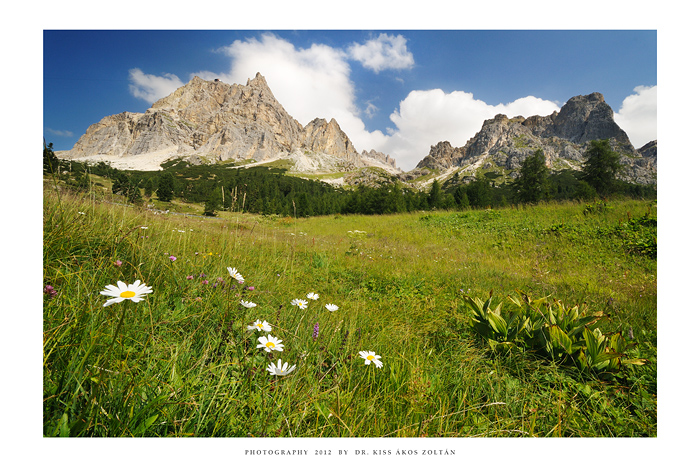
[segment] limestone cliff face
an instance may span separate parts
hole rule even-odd
[[[310,122],[304,129],[303,133],[302,146],[311,151],[336,155],[354,163],[359,163],[359,156],[352,143],[344,132],[340,128],[336,120],[332,118],[329,123],[324,119],[317,118]]]
[[[429,155],[419,162],[416,169],[426,168],[429,169],[446,170],[456,165],[458,160],[462,159],[464,156],[464,148],[453,148],[449,142],[443,141],[431,147]]]
[[[609,139],[614,150],[620,153],[623,167],[622,179],[639,183],[656,183],[656,151],[640,152],[634,149],[626,134],[613,120],[614,113],[599,92],[588,95],[572,97],[559,111],[547,116],[518,117],[510,118],[504,115],[498,115],[484,122],[480,131],[461,148],[452,148],[448,142],[442,142],[432,147],[429,154],[419,163],[417,168],[429,168],[447,171],[464,168],[474,170],[478,168],[493,169],[511,177],[517,174],[524,160],[538,149],[543,151],[547,165],[552,169],[580,169],[585,159],[584,153],[592,140]]]
[[[106,117],[89,128],[72,149],[63,156],[71,158],[96,159],[106,156],[111,160],[136,162],[151,159],[157,164],[169,158],[184,157],[194,163],[234,160],[253,160],[257,162],[289,156],[300,151],[333,157],[347,167],[372,165],[358,153],[352,143],[335,120],[315,119],[305,127],[289,115],[274,96],[263,76],[259,73],[244,85],[230,85],[217,80],[207,81],[197,77],[168,96],[157,101],[144,113],[124,113]],[[383,161],[389,169],[396,164]]]

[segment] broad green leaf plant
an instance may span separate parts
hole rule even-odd
[[[466,304],[466,325],[487,342],[491,350],[498,352],[517,348],[532,352],[556,362],[575,365],[581,372],[598,374],[619,372],[624,365],[642,365],[646,363],[643,359],[629,357],[628,352],[635,346],[626,341],[621,332],[606,335],[598,328],[592,328],[593,324],[604,317],[603,312],[588,313],[585,305],[567,308],[561,301],[551,300],[547,297],[533,299],[523,292],[518,290],[518,296],[508,296],[508,301],[516,307],[506,310],[501,302],[492,309],[492,293],[485,302],[476,297],[462,296]]]

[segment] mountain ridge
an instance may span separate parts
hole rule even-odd
[[[591,141],[605,139],[609,140],[613,149],[620,154],[622,169],[620,178],[625,181],[646,184],[656,184],[656,140],[648,143],[643,151],[634,148],[627,135],[614,121],[614,113],[600,93],[572,97],[561,109],[547,116],[516,117],[510,118],[500,113],[493,118],[485,120],[480,130],[461,147],[454,147],[444,140],[431,147],[429,153],[406,178],[417,177],[425,174],[425,170],[458,173],[461,178],[473,179],[478,170],[490,169],[504,177],[512,178],[518,174],[524,160],[540,148],[544,152],[546,165],[553,170],[573,169],[580,170],[585,159],[585,152]]]
[[[547,116],[511,117],[501,114],[484,121],[480,130],[460,148],[446,141],[437,142],[415,168],[406,172],[396,167],[396,161],[388,155],[372,150],[359,152],[335,119],[316,118],[303,126],[289,114],[277,100],[262,74],[258,73],[244,85],[224,83],[217,79],[210,81],[195,76],[185,85],[157,101],[143,113],[125,112],[105,117],[89,127],[71,150],[56,152],[60,158],[88,161],[104,161],[117,168],[140,170],[160,170],[163,162],[178,158],[193,164],[235,162],[241,167],[272,163],[284,159],[292,172],[302,175],[348,173],[348,177],[333,180],[359,180],[349,172],[370,173],[363,168],[379,168],[406,183],[423,187],[434,179],[470,182],[479,172],[492,171],[502,182],[517,176],[524,160],[538,149],[543,150],[547,166],[552,170],[581,169],[587,148],[592,140],[608,139],[621,156],[621,180],[647,184],[656,184],[656,140],[636,150],[627,135],[614,121],[614,112],[598,92],[571,97],[560,110]]]
[[[95,124],[91,125],[71,150],[59,153],[59,157],[80,160],[106,161],[117,167],[153,170],[158,170],[161,163],[174,158],[183,158],[194,164],[229,161],[272,161],[295,154],[299,151],[328,156],[337,159],[342,169],[379,166],[391,173],[399,173],[393,159],[378,152],[359,153],[335,120],[315,119],[304,126],[288,114],[274,96],[263,76],[258,72],[246,85],[229,85],[218,80],[207,81],[195,76],[192,80],[169,95],[157,101],[143,113],[126,112],[105,117]],[[336,170],[329,165],[328,170]]]

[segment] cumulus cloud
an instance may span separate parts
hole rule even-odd
[[[129,79],[131,83],[129,87],[131,94],[135,97],[142,99],[151,104],[160,99],[170,94],[178,88],[185,84],[174,74],[167,73],[162,76],[157,76],[143,73],[139,68],[129,69]]]
[[[423,91],[412,91],[400,104],[399,109],[394,111],[390,118],[397,128],[390,131],[390,136],[379,150],[390,153],[397,161],[397,165],[406,170],[414,168],[421,159],[428,155],[431,146],[441,141],[448,141],[454,147],[462,146],[481,129],[484,120],[492,118],[498,114],[504,114],[511,118],[517,116],[548,115],[555,111],[559,110],[559,106],[553,102],[530,96],[518,99],[512,103],[492,105],[474,98],[473,94],[460,91],[446,93],[439,89]]]
[[[337,119],[351,117],[356,111],[354,104],[354,87],[350,79],[350,68],[341,51],[325,45],[315,44],[306,49],[299,49],[289,42],[270,34],[263,34],[260,39],[251,38],[244,41],[238,40],[220,50],[233,58],[231,69],[225,74],[203,71],[195,74],[205,79],[217,77],[226,82],[243,84],[259,72],[264,76],[276,98],[291,115],[304,125],[315,118]]]
[[[624,99],[619,111],[614,116],[616,122],[627,134],[631,142],[635,148],[639,148],[649,142],[657,139],[657,85],[652,86],[638,86],[634,88],[634,93]]]
[[[409,69],[414,65],[414,61],[412,53],[408,51],[406,39],[401,35],[394,36],[383,33],[376,38],[367,40],[363,45],[355,43],[348,48],[348,53],[351,58],[360,62],[363,67],[373,70],[376,73],[383,70],[390,69]]]

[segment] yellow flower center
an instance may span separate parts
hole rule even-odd
[[[270,341],[271,342],[267,342],[266,345],[269,348],[274,348],[275,346],[275,344],[274,343]]]
[[[133,291],[128,290],[123,292],[120,295],[120,297],[125,298],[131,298],[135,296],[137,294]]]
[[[368,355],[366,358],[371,361],[372,360],[375,358],[373,355]]]
[[[263,325],[259,323],[260,324],[256,324],[256,326],[260,329],[262,329]]]

